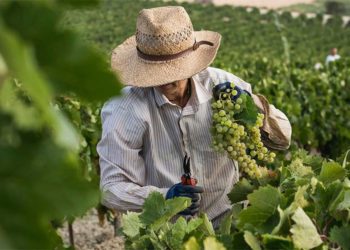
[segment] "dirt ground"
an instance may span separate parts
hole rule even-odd
[[[75,249],[80,250],[119,250],[124,249],[124,245],[123,238],[119,236],[115,237],[114,232],[113,226],[107,221],[104,226],[101,227],[99,224],[96,210],[94,209],[90,211],[82,218],[77,219],[73,224],[74,238],[75,245]],[[58,232],[62,237],[66,247],[70,246],[69,245],[69,239],[68,226],[66,222],[63,227],[58,230]]]

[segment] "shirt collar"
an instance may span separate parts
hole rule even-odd
[[[199,106],[199,105],[208,101],[212,98],[212,95],[196,77],[192,77],[190,78],[191,86],[191,96],[186,106],[191,105],[189,106],[195,107]],[[158,107],[162,107],[163,105],[168,104],[174,106],[176,105],[171,103],[168,99],[166,99],[168,98],[155,88],[153,88],[154,95],[156,103]]]

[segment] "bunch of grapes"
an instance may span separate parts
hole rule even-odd
[[[253,179],[268,175],[268,171],[266,167],[261,167],[257,164],[272,163],[276,155],[268,150],[263,144],[261,140],[260,128],[263,126],[264,115],[258,112],[256,121],[253,125],[244,123],[238,116],[246,107],[247,98],[251,98],[250,96],[244,93],[238,93],[237,89],[233,83],[229,83],[229,87],[224,88],[224,91],[220,91],[211,104],[213,113],[212,118],[213,122],[212,126],[213,148],[217,151],[222,152],[226,152],[230,158],[238,162],[240,168],[240,172],[246,174]],[[242,95],[246,95],[244,99]]]

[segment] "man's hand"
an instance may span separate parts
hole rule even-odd
[[[200,193],[203,193],[203,188],[199,186],[184,185],[180,183],[173,185],[168,191],[166,195],[166,199],[171,199],[175,197],[186,197],[191,198],[192,202],[191,206],[178,214],[183,215],[194,215],[199,212],[200,200]]]
[[[213,88],[213,94],[216,100],[220,98],[220,94],[226,93],[227,94],[231,93],[232,94],[231,99],[232,101],[236,101],[239,97],[240,95],[245,94],[251,96],[251,95],[248,91],[244,90],[233,83],[228,82],[222,83],[221,83],[217,85]]]

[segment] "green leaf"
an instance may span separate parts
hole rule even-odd
[[[192,236],[184,245],[183,248],[186,250],[200,250],[200,247],[195,237]]]
[[[152,249],[159,250],[166,250],[167,248],[166,244],[165,243],[165,242],[159,240],[158,234],[155,233],[153,229],[149,229],[146,231],[149,236],[149,238],[151,242],[153,247]]]
[[[17,132],[17,142],[13,144],[8,144],[3,139],[0,144],[0,187],[0,199],[2,203],[0,207],[0,233],[3,233],[4,242],[16,249],[54,249],[57,245],[57,236],[51,225],[50,220],[67,216],[75,216],[82,215],[90,208],[96,205],[99,199],[99,192],[93,184],[85,181],[78,168],[77,158],[68,150],[56,145],[46,133]],[[0,128],[7,126],[6,119],[0,114]],[[11,128],[14,129],[16,125],[12,124]]]
[[[200,227],[203,232],[207,235],[210,236],[214,236],[215,234],[215,232],[212,224],[205,213],[201,213],[199,216],[199,218],[203,219],[203,223]]]
[[[8,74],[8,69],[3,57],[2,56],[0,52],[0,89],[3,82],[4,82]]]
[[[285,237],[267,234],[263,234],[265,235],[262,235],[262,240],[264,245],[266,249],[270,249],[287,250],[294,250],[294,247],[292,242],[289,238],[285,238]]]
[[[321,172],[319,176],[319,180],[320,180],[326,184],[330,183],[336,180],[342,180],[344,179],[346,175],[346,171],[339,163],[333,162],[324,162],[322,166]]]
[[[295,223],[290,230],[292,234],[292,237],[294,245],[298,248],[303,249],[311,249],[318,246],[323,243],[314,225],[311,220],[305,213],[303,209],[299,207],[295,212],[292,218]]]
[[[350,154],[350,150],[348,150],[345,154],[342,165],[342,166],[345,170],[348,160],[348,155],[350,155],[349,152]]]
[[[170,231],[168,231],[167,236],[167,241],[170,248],[171,249],[181,249],[186,232],[186,229],[187,225],[186,220],[182,217],[180,217],[172,227]]]
[[[23,102],[23,100],[19,99],[16,94],[16,89],[14,85],[15,84],[13,80],[8,79],[3,85],[0,89],[0,109],[5,113],[12,115],[13,118],[18,127],[25,130],[35,130],[41,128],[43,125],[43,120],[36,108]]]
[[[14,33],[7,29],[0,20],[0,50],[9,68],[15,75],[23,81],[23,89],[26,90],[31,97],[35,106],[41,113],[42,118],[53,130],[57,143],[61,144],[62,146],[71,148],[71,150],[77,151],[79,143],[78,136],[71,125],[64,116],[56,110],[54,108],[50,103],[52,101],[53,95],[52,89],[48,86],[44,76],[38,67],[32,52],[29,46],[25,44],[16,37]]]
[[[249,231],[244,231],[244,238],[246,242],[251,248],[253,250],[261,250],[261,249],[258,239]]]
[[[350,190],[346,190],[346,192],[344,189],[343,201],[340,202],[337,207],[338,210],[345,210],[350,209]]]
[[[191,204],[191,199],[182,197],[177,197],[173,199],[166,200],[161,193],[157,192],[152,192],[146,199],[143,206],[143,211],[139,217],[141,222],[147,226],[149,226],[156,231],[166,222],[172,218],[175,215],[182,211],[186,208]]]
[[[231,230],[233,215],[233,211],[232,211],[229,213],[223,218],[219,227],[219,230],[220,234],[226,234],[226,235],[230,234]]]
[[[186,233],[189,234],[193,231],[197,229],[199,226],[203,224],[203,219],[199,218],[194,218],[189,221],[186,229]]]
[[[72,32],[63,29],[58,25],[62,14],[57,11],[53,5],[49,5],[38,1],[34,2],[28,1],[13,1],[3,9],[3,13],[7,26],[14,31],[28,44],[32,44],[33,48],[32,55],[38,63],[42,70],[44,77],[49,79],[55,88],[63,93],[73,91],[81,97],[93,101],[101,100],[103,101],[114,95],[118,95],[121,88],[114,73],[109,71],[109,66],[102,56],[93,49],[80,42],[81,38]],[[33,27],[41,32],[34,32],[33,29],[28,28],[28,23]],[[88,71],[93,71],[95,74],[87,74]],[[27,80],[18,75],[22,81]],[[5,62],[9,59],[5,54]],[[23,65],[21,60],[16,63]],[[9,65],[10,69],[13,66]],[[98,92],[96,90],[98,85]],[[16,17],[21,16],[21,18]]]
[[[301,187],[299,186],[297,191],[295,194],[293,202],[290,205],[287,209],[283,210],[278,206],[277,211],[278,209],[280,219],[278,225],[272,230],[271,234],[275,234],[279,233],[279,232],[289,216],[295,212],[297,208],[301,207],[302,208],[308,205],[308,203],[304,196],[307,193],[308,185],[306,185]]]
[[[347,189],[343,188],[342,189],[338,194],[334,200],[330,203],[329,208],[329,213],[335,218],[340,221],[350,221],[350,190],[345,190]]]
[[[350,231],[350,225],[343,225],[345,226],[338,227],[336,226],[331,229],[330,234],[330,240],[333,242],[337,243],[342,249],[346,250],[350,250],[350,243],[349,239]]]
[[[242,201],[247,200],[247,195],[253,192],[255,188],[254,186],[250,184],[248,180],[246,178],[242,178],[238,183],[236,183],[231,191],[228,195],[229,198],[232,204]]]
[[[203,244],[204,246],[204,250],[226,250],[226,249],[222,243],[218,242],[216,238],[214,237],[208,237],[204,240]]]
[[[338,198],[343,189],[343,185],[340,181],[336,181],[325,187],[322,183],[322,182],[317,183],[316,188],[314,195],[311,196],[313,200],[315,205],[319,211],[328,211],[333,209],[337,207],[336,206],[342,199]]]
[[[129,211],[125,214],[123,214],[122,219],[122,229],[124,234],[131,238],[133,238],[140,234],[140,230],[143,226],[140,221],[139,217],[140,213],[130,212]]]
[[[279,190],[275,188],[270,186],[262,187],[252,193],[248,195],[249,203],[252,205],[250,206],[239,214],[237,225],[240,228],[244,228],[249,225],[253,227],[253,228],[257,228],[264,223],[276,212],[277,208],[280,203],[280,195]]]
[[[251,248],[246,242],[244,237],[244,233],[245,232],[241,231],[233,234],[233,240],[231,248],[227,248],[229,249],[238,250],[251,250]]]
[[[254,125],[257,119],[258,111],[258,109],[254,102],[252,98],[246,94],[242,94],[240,97],[243,101],[244,106],[245,106],[242,111],[236,115],[235,114],[235,119],[237,119],[241,121],[247,125]]]
[[[143,249],[149,249],[151,246],[152,242],[149,235],[144,235],[139,238],[135,238],[137,239],[132,241],[126,242],[127,247],[128,246],[130,246],[130,248],[136,250]],[[129,248],[125,248],[127,249]]]
[[[305,177],[310,177],[314,175],[312,168],[304,165],[302,160],[298,158],[294,160],[293,160],[291,164],[287,167],[291,173],[291,176],[297,179]]]

